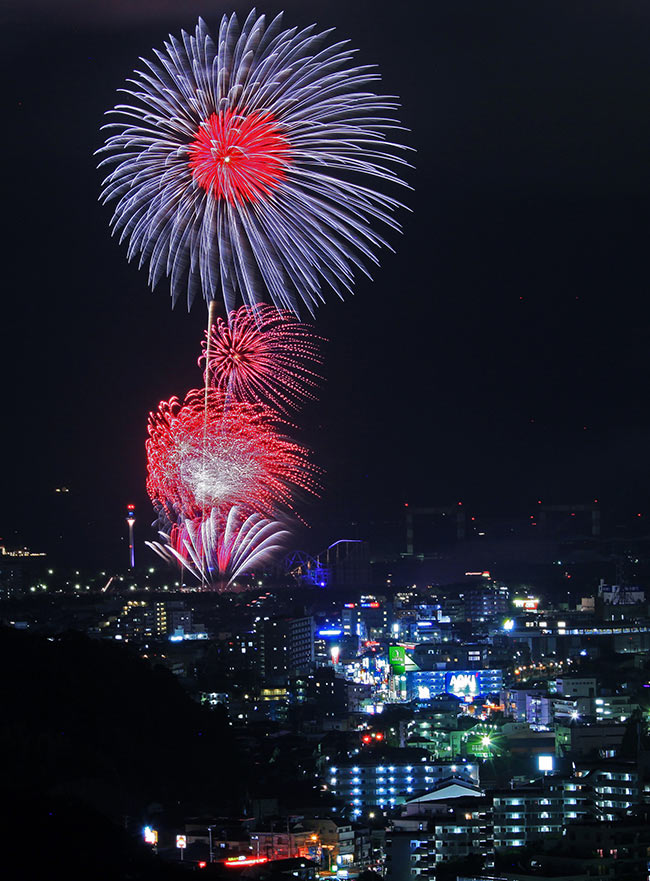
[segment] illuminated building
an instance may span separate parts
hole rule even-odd
[[[420,720],[407,722],[405,728],[408,745],[426,750],[432,758],[450,761],[461,757],[490,758],[503,752],[506,744],[498,726],[479,720],[473,721],[470,716],[463,719],[471,723],[471,727],[458,728],[456,724],[447,729],[434,727],[428,721]]]
[[[492,650],[492,646],[489,643],[438,641],[433,643],[425,642],[415,645],[409,653],[415,663],[423,670],[440,669],[443,664],[445,669],[457,668],[473,668],[489,667]]]
[[[482,583],[467,587],[464,591],[465,611],[466,620],[473,622],[485,622],[506,614],[509,608],[509,592],[507,587],[491,583]]]
[[[546,689],[536,688],[531,688],[523,686],[512,686],[502,690],[500,698],[503,705],[505,714],[511,717],[517,721],[526,721],[529,702],[532,699],[541,699],[546,697],[547,693]]]
[[[410,700],[417,699],[424,701],[441,694],[448,694],[453,695],[467,702],[492,694],[499,694],[503,685],[503,671],[499,669],[483,670],[418,670],[405,673],[406,680],[405,685],[406,699]]]
[[[397,631],[396,635],[401,639],[409,642],[418,643],[440,643],[442,640],[442,632],[436,619],[418,619],[415,614],[403,615],[399,616],[398,620],[394,622],[393,631],[395,635],[395,624],[397,624]]]
[[[4,545],[0,545],[0,599],[9,599],[21,597],[29,592],[31,578],[35,577],[37,564],[40,558],[45,557],[45,553],[32,551],[27,548],[7,549]],[[44,589],[41,583],[38,588]]]
[[[430,791],[443,780],[455,778],[468,783],[478,784],[478,764],[465,762],[432,762],[422,750],[408,748],[361,753],[354,761],[345,759],[327,769],[325,781],[332,793],[345,801],[353,816],[359,816],[370,807],[378,806],[383,809],[389,809],[413,797],[415,793]]]
[[[372,685],[368,683],[361,683],[346,681],[347,699],[347,708],[349,713],[363,712],[368,704],[373,703],[374,697],[374,689]]]
[[[510,644],[508,650],[514,652],[519,644],[523,644],[532,661],[536,662],[546,657],[555,655],[559,657],[569,658],[577,656],[585,647],[586,639],[590,641],[590,656],[597,651],[604,653],[615,652],[631,654],[650,651],[650,624],[644,621],[630,623],[623,621],[598,624],[593,624],[593,617],[578,613],[581,620],[577,622],[566,615],[562,620],[552,622],[547,620],[535,622],[535,626],[527,627],[530,622],[501,633],[504,643]],[[586,627],[585,618],[590,622]],[[594,643],[597,638],[597,649]]]
[[[593,815],[603,824],[611,823],[627,811],[640,803],[642,796],[636,763],[607,760],[596,763],[576,763],[574,776],[551,775],[545,778],[543,785],[538,783],[494,793],[494,839],[496,848],[507,848],[527,845],[546,836],[562,837],[565,828],[573,828],[572,824],[588,815]]]
[[[459,705],[457,699],[449,696],[435,698],[424,708],[414,712],[410,718],[399,721],[400,742],[401,746],[406,746],[406,740],[412,737],[426,737],[430,731],[441,729],[452,730],[458,728],[458,719]]]
[[[226,661],[229,672],[235,672],[245,670],[259,672],[259,649],[258,640],[255,633],[245,632],[238,634],[233,634],[218,644],[218,652]]]
[[[185,608],[182,601],[157,601],[129,600],[124,605],[119,614],[111,620],[105,635],[126,641],[147,641],[161,639],[170,639],[174,641],[196,638],[207,638],[202,625],[194,623],[192,611]]]
[[[558,677],[555,681],[555,688],[557,693],[566,697],[594,697],[596,692],[596,677]]]
[[[259,700],[262,705],[261,709],[266,717],[274,721],[285,721],[287,717],[287,711],[289,703],[289,692],[288,687],[280,687],[262,688],[260,691]]]
[[[309,616],[304,617],[257,620],[255,627],[257,638],[259,669],[264,681],[307,672],[312,668],[314,661],[313,619]]]
[[[352,640],[348,637],[343,637],[343,628],[340,626],[329,625],[321,628],[314,632],[314,659],[317,666],[331,666],[333,662],[333,658],[338,658],[341,654],[345,650],[354,657],[358,647],[358,640]]]
[[[526,846],[547,836],[561,837],[566,824],[587,812],[587,808],[585,804],[587,796],[586,786],[577,779],[561,779],[556,782],[553,778],[548,778],[548,784],[543,786],[536,784],[523,786],[505,791],[498,791],[493,794],[493,808],[494,842],[495,849],[503,849]]]
[[[544,779],[544,785],[538,783],[493,793],[493,814],[495,848],[504,849],[529,845],[546,837],[559,839],[573,829],[575,823],[589,816],[595,817],[604,828],[641,803],[642,795],[636,763],[607,760],[599,763],[576,763],[574,775],[567,777],[555,774]]]
[[[15,560],[7,561],[6,558],[0,558],[0,599],[5,600],[23,596],[26,591],[24,567],[21,560]]]
[[[373,596],[362,596],[358,603],[348,603],[344,604],[341,615],[342,628],[345,636],[356,636],[361,640],[376,639],[390,636],[390,619],[391,610],[390,605]]]
[[[327,852],[327,862],[331,869],[342,868],[351,868],[355,865],[360,865],[359,861],[355,860],[355,832],[351,824],[329,818],[318,818],[309,820],[310,825],[318,835],[322,850]]]
[[[598,818],[604,822],[611,822],[627,810],[639,804],[642,797],[638,766],[634,763],[619,761],[614,759],[591,765],[577,763],[577,772],[580,780],[590,793],[591,800],[596,805]]]
[[[554,703],[547,695],[539,696],[534,696],[528,695],[526,699],[526,720],[531,726],[542,727],[547,727],[553,725],[554,717],[553,711]]]
[[[168,630],[166,604],[163,602],[157,602],[154,604],[155,614],[155,626],[156,634],[160,636],[166,635]]]
[[[641,705],[633,700],[630,695],[613,695],[595,698],[592,703],[594,707],[593,714],[598,719],[609,719],[616,721],[624,722],[636,712],[641,712]]]
[[[286,829],[277,831],[256,831],[251,834],[250,839],[254,857],[265,857],[269,860],[279,860],[299,857],[308,858],[311,846],[313,830],[290,830]]]
[[[493,865],[492,809],[491,800],[484,797],[460,797],[440,802],[428,802],[422,801],[406,803],[400,817],[393,820],[392,827],[387,834],[387,878],[393,881],[404,881],[436,877],[436,866],[444,862],[463,859],[470,856],[483,857],[485,868]]]

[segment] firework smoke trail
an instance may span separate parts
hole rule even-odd
[[[214,508],[209,517],[182,521],[173,527],[170,535],[160,531],[161,542],[145,542],[149,547],[168,563],[179,563],[204,585],[218,583],[225,587],[231,583],[241,574],[267,562],[285,548],[290,533],[283,522],[270,520],[257,513],[246,514],[241,508],[233,505],[225,518]]]
[[[210,388],[207,411],[203,410],[203,390],[190,390],[181,405],[177,398],[162,402],[155,413],[150,414],[146,447],[148,468],[147,490],[155,506],[162,507],[172,523],[180,516],[190,520],[201,515],[206,518],[214,508],[222,511],[236,505],[243,505],[265,516],[276,516],[278,510],[293,510],[292,494],[295,490],[316,493],[318,470],[308,462],[307,449],[280,433],[281,422],[274,411],[264,405],[230,401],[226,404],[225,394]],[[208,423],[207,435],[205,429],[206,411]]]
[[[202,345],[204,351],[198,362],[205,364],[208,381],[216,388],[226,394],[228,399],[267,404],[284,412],[297,408],[302,400],[308,398],[315,399],[314,391],[320,386],[321,378],[317,370],[321,364],[320,344],[325,341],[309,326],[296,320],[292,312],[279,312],[271,306],[261,305],[251,308],[244,305],[228,316],[227,323],[219,318],[213,326],[211,337],[207,335]]]
[[[331,42],[331,31],[317,32],[316,27],[282,30],[280,15],[269,22],[253,10],[240,27],[236,15],[223,16],[216,42],[201,19],[192,35],[171,36],[124,90],[131,102],[112,109],[101,167],[111,168],[103,182],[101,200],[115,203],[112,226],[128,244],[128,259],[139,256],[139,265],[148,264],[151,287],[167,275],[173,302],[185,294],[189,306],[198,294],[208,303],[222,298],[228,313],[241,301],[252,306],[268,296],[276,308],[297,311],[301,302],[313,313],[328,288],[340,295],[351,288],[356,271],[368,274],[365,263],[377,263],[377,251],[388,244],[371,226],[401,229],[393,214],[402,204],[382,190],[404,184],[399,175],[406,163],[403,145],[390,140],[403,130],[395,115],[397,99],[369,91],[380,78],[372,66],[355,66],[347,41]]]

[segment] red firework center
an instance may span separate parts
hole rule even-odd
[[[229,203],[257,202],[262,196],[267,196],[285,179],[285,169],[290,157],[289,145],[272,113],[261,111],[237,113],[231,109],[219,114],[214,113],[200,125],[196,138],[189,147],[190,158],[189,163],[194,180],[207,192],[212,194],[216,199],[225,198]]]

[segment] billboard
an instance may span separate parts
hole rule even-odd
[[[418,671],[420,668],[406,652],[405,646],[401,645],[389,646],[389,663],[394,674],[399,675],[408,672]]]
[[[446,674],[445,688],[446,692],[460,698],[467,700],[472,700],[481,693],[480,686],[479,673],[474,671],[453,671]]]

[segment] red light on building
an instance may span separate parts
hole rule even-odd
[[[375,734],[375,739],[378,741],[382,741],[383,739],[383,734],[380,732],[379,732]]]
[[[206,868],[207,864],[207,862],[205,861],[199,861],[198,864],[198,868]]]
[[[371,736],[369,735],[364,735],[362,739],[364,743],[370,743],[371,739]]]

